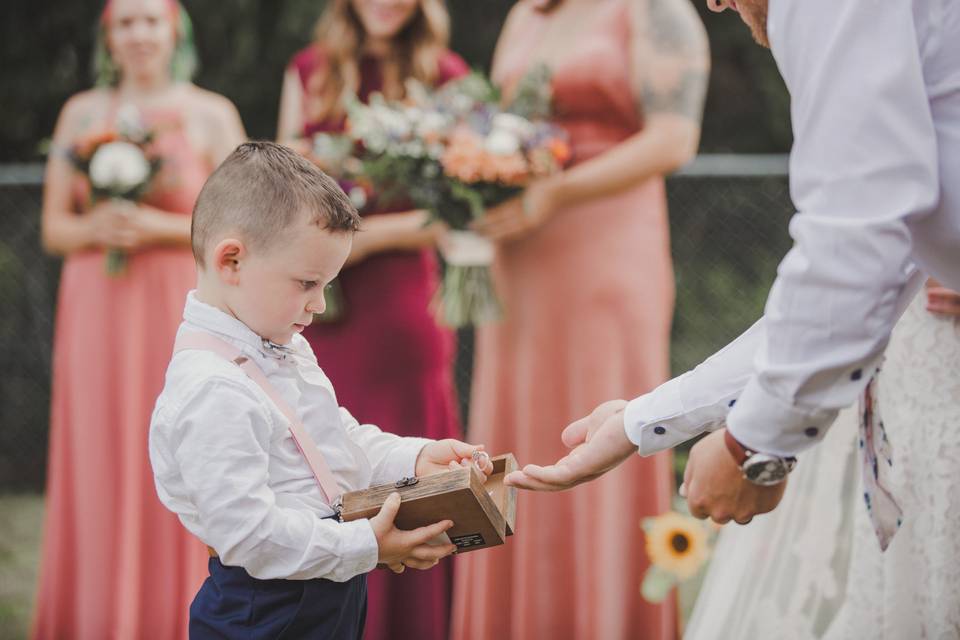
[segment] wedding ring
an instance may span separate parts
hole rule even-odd
[[[480,450],[475,450],[472,455],[472,460],[479,470],[483,471],[490,461],[490,456],[486,451]]]

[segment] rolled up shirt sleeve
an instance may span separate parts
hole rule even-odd
[[[790,164],[791,195],[798,209],[789,226],[794,246],[782,262],[766,305],[764,321],[703,366],[628,404],[625,420],[628,436],[647,454],[723,423],[719,415],[727,402],[726,425],[737,439],[752,449],[779,455],[794,455],[822,439],[840,409],[850,405],[878,369],[893,326],[923,280],[911,262],[912,241],[907,222],[913,217],[928,215],[936,206],[939,193],[936,140],[909,3],[876,4],[851,0],[807,0],[771,3],[768,29],[775,56],[791,94],[794,141]],[[725,372],[727,379],[711,375],[713,371]]]
[[[368,520],[340,523],[307,510],[281,506],[268,484],[269,444],[277,432],[285,433],[285,426],[277,426],[252,390],[243,382],[225,378],[213,378],[206,381],[185,400],[173,422],[172,450],[190,500],[197,512],[197,530],[192,532],[217,551],[224,564],[243,567],[255,578],[301,579],[322,578],[341,582],[374,569],[378,559],[378,543]]]

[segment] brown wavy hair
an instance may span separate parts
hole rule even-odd
[[[356,95],[360,84],[359,62],[363,51],[365,34],[364,29],[349,0],[330,0],[315,29],[315,43],[324,54],[324,62],[307,82],[306,114],[310,120],[318,121],[343,115],[345,101]],[[389,99],[401,99],[405,96],[404,81],[411,78],[429,86],[437,80],[439,61],[447,49],[449,38],[449,16],[443,0],[419,0],[419,6],[414,16],[393,39],[391,52],[383,61],[383,94]]]

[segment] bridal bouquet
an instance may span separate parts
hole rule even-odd
[[[363,150],[364,173],[373,181],[382,199],[403,198],[430,212],[432,219],[444,222],[451,230],[442,253],[447,266],[439,295],[443,321],[454,328],[496,320],[501,311],[490,273],[494,252],[491,242],[470,231],[470,223],[484,214],[485,210],[521,193],[529,182],[560,170],[569,158],[569,149],[563,132],[548,121],[551,100],[549,74],[544,66],[523,79],[510,106],[501,108],[498,92],[485,77],[473,73],[432,93],[415,84],[408,85],[408,100],[395,104],[375,95],[366,106],[355,102],[348,111],[349,133]]]
[[[115,128],[99,131],[80,140],[70,149],[69,157],[75,168],[86,176],[91,187],[91,197],[94,202],[105,199],[129,202],[139,202],[149,189],[162,163],[162,159],[151,152],[150,145],[156,133],[144,125],[139,113],[133,106],[127,105],[118,110]],[[106,271],[109,276],[120,276],[126,271],[127,255],[122,249],[108,249],[106,257]]]

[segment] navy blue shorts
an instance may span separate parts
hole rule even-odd
[[[191,640],[305,638],[340,640],[360,640],[366,616],[366,575],[360,575],[342,583],[322,579],[304,580],[261,580],[251,577],[243,568],[224,566],[217,557],[209,560],[209,574],[190,607],[189,635]]]

